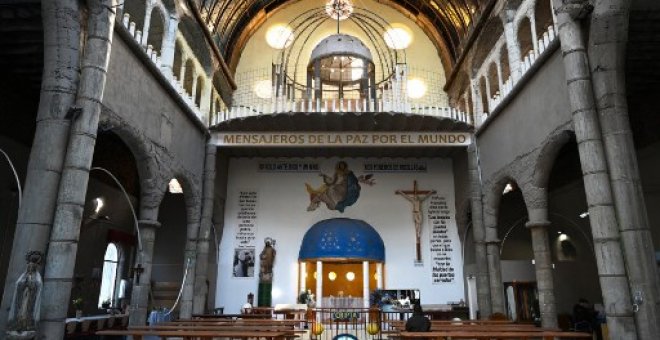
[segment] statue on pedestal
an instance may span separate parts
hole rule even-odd
[[[25,271],[16,282],[12,302],[8,319],[7,339],[33,339],[36,335],[37,328],[40,315],[40,300],[43,283],[39,270],[43,254],[37,251],[31,251],[26,256],[27,265]]]
[[[265,239],[265,244],[264,248],[260,254],[260,267],[258,293],[258,307],[270,307],[272,300],[272,291],[273,269],[276,252],[274,248],[275,242],[276,241],[269,237]]]
[[[269,237],[265,239],[265,245],[260,255],[260,275],[259,273],[260,282],[272,283],[273,271],[272,273],[276,252],[273,247],[276,241]]]

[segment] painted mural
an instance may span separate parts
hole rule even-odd
[[[317,209],[321,203],[325,203],[326,207],[330,210],[335,210],[343,213],[346,208],[354,204],[359,199],[361,188],[361,183],[371,186],[375,184],[375,180],[372,174],[362,175],[358,177],[349,169],[348,164],[344,161],[340,161],[336,163],[334,174],[331,176],[323,173],[319,174],[323,179],[323,184],[315,189],[309,183],[305,183],[306,189],[310,197],[310,203],[307,208],[307,211],[313,211]]]

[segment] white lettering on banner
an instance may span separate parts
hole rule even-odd
[[[214,132],[211,141],[216,145],[242,147],[252,146],[275,147],[330,147],[334,146],[351,147],[370,147],[393,146],[403,147],[410,146],[468,146],[471,142],[471,133],[457,132],[344,132],[329,133],[307,132],[274,133],[264,132],[247,133],[233,132]]]
[[[431,225],[430,246],[432,271],[431,269],[432,281],[433,284],[453,283],[456,281],[454,264],[452,259],[452,255],[454,251],[452,239],[448,233],[448,226],[451,219],[450,211],[445,197],[437,195],[433,195],[430,200],[428,210],[428,220]]]

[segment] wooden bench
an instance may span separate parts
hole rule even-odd
[[[268,319],[191,319],[187,320],[179,319],[181,320],[169,321],[161,324],[246,324],[269,325],[293,325],[300,324],[306,322],[303,320],[290,320]]]
[[[491,325],[473,325],[435,324],[431,324],[430,331],[487,331],[491,330],[504,331],[562,331],[558,328],[541,328],[531,324],[513,324]],[[394,326],[402,331],[405,330],[405,325]]]
[[[144,336],[157,336],[163,338],[170,337],[174,337],[186,339],[198,338],[203,339],[224,338],[247,339],[262,339],[262,338],[274,340],[279,339],[292,339],[294,336],[287,332],[281,331],[276,332],[272,331],[217,331],[195,330],[106,330],[95,333],[98,335],[107,335],[132,336],[134,340],[142,340]]]
[[[194,319],[272,319],[272,314],[193,314],[192,317]]]
[[[536,339],[541,338],[544,340],[553,340],[557,338],[564,339],[564,338],[579,339],[592,339],[591,333],[575,332],[547,331],[504,331],[492,330],[490,331],[442,331],[420,332],[407,332],[403,331],[398,334],[398,338],[403,339],[423,339],[444,340],[448,338],[455,339],[486,339],[490,340],[495,339]]]

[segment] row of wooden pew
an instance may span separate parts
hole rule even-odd
[[[114,335],[131,336],[136,340],[140,340],[145,336],[157,336],[162,338],[175,337],[186,339],[207,339],[220,338],[243,339],[269,339],[273,340],[280,339],[287,340],[295,338],[307,331],[295,327],[301,320],[246,319],[219,319],[203,318],[205,319],[178,320],[150,326],[131,326],[124,330],[112,330],[97,332],[97,335]]]
[[[405,321],[393,321],[392,326],[397,330],[388,338],[396,338],[404,340],[425,339],[431,340],[442,339],[527,339],[541,339],[545,340],[564,339],[592,339],[592,334],[581,332],[566,332],[556,328],[545,328],[537,327],[532,324],[516,324],[506,320],[479,320],[461,321],[439,320],[431,320],[431,328],[429,332],[409,332],[405,331]]]
[[[111,330],[98,332],[97,335],[129,335],[138,340],[147,335],[158,336],[162,338],[171,337],[179,337],[185,339],[207,339],[220,338],[243,339],[282,339],[291,340],[309,332],[300,326],[305,323],[300,320],[247,319],[202,318],[189,320],[179,320],[151,326],[136,326],[130,327],[126,330]],[[530,324],[515,324],[509,321],[491,320],[459,321],[432,320],[430,332],[405,332],[405,321],[391,321],[394,331],[383,335],[390,339],[412,340],[419,339],[429,340],[470,339],[540,339],[546,340],[555,339],[591,339],[591,334],[580,332],[565,332],[555,328],[540,328]]]

